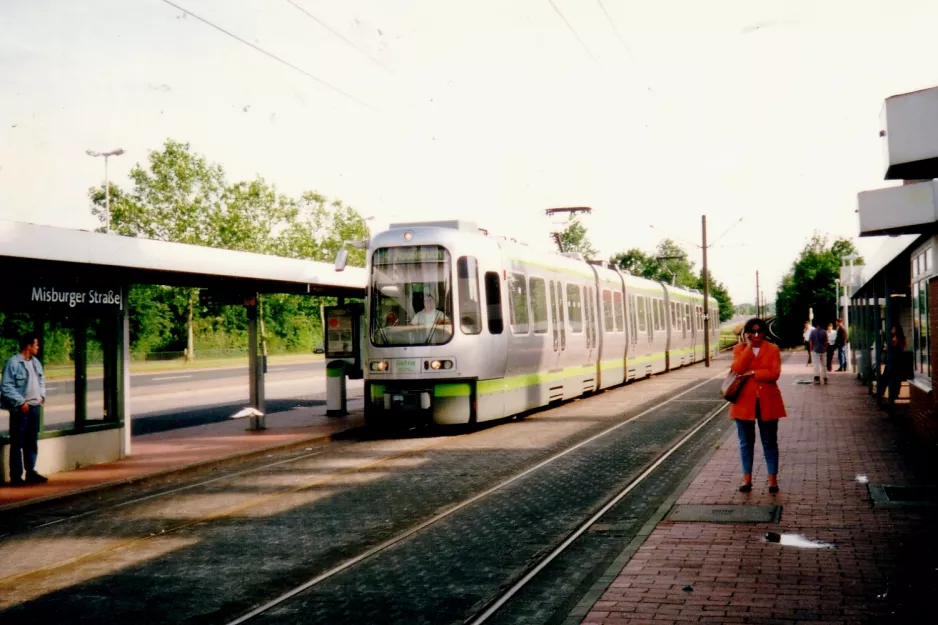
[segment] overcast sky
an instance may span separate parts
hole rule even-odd
[[[863,254],[871,256],[883,240],[857,238],[856,193],[886,185],[878,116],[886,96],[938,85],[938,1],[817,0],[700,2],[695,0],[477,0],[466,2],[435,0],[293,0],[265,0],[172,0],[191,12],[275,55],[301,72],[259,52],[160,0],[3,0],[0,11],[0,218],[73,228],[93,229],[86,189],[103,181],[103,162],[84,153],[123,147],[127,154],[110,160],[111,181],[126,186],[128,170],[172,137],[224,166],[232,180],[260,175],[288,194],[311,188],[355,206],[378,230],[397,220],[470,218],[489,230],[547,248],[552,225],[543,214],[549,206],[588,205],[595,211],[585,221],[595,244],[606,256],[634,246],[650,251],[665,235],[676,239],[699,264],[700,215],[707,214],[711,240],[743,218],[710,252],[711,269],[737,302],[754,300],[756,269],[768,298],[812,232],[854,238]]]

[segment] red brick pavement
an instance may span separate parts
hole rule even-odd
[[[871,484],[915,484],[917,477],[905,454],[898,425],[879,409],[851,373],[832,374],[829,386],[797,385],[797,379],[812,380],[799,355],[784,366],[780,383],[789,416],[779,424],[780,494],[767,493],[765,466],[758,437],[753,492],[745,495],[735,490],[741,478],[735,427],[679,500],[677,504],[782,504],[783,510],[779,524],[659,523],[586,617],[584,624],[751,623],[778,624],[811,623],[938,623],[938,547],[928,530],[938,533],[935,507],[874,506],[867,485],[857,479],[865,475]],[[809,539],[834,544],[834,549],[807,549],[764,541],[765,531],[799,534]]]

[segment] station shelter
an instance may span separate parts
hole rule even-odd
[[[365,269],[350,267],[338,273],[332,264],[99,233],[6,221],[0,221],[0,263],[4,297],[0,300],[1,362],[18,352],[17,334],[30,331],[39,334],[41,350],[47,344],[67,347],[73,372],[64,382],[47,378],[47,384],[68,384],[67,405],[48,400],[43,407],[37,471],[51,473],[121,458],[131,454],[131,415],[130,332],[127,296],[130,285],[145,284],[200,288],[223,303],[246,306],[250,335],[248,360],[251,404],[263,409],[263,367],[258,348],[257,317],[257,294],[286,293],[363,298],[366,282]],[[4,410],[0,414],[0,477],[7,480],[9,445],[9,414]],[[89,352],[98,363],[95,384],[89,386]],[[46,364],[45,353],[40,351],[39,360]],[[55,333],[57,341],[45,341]]]
[[[895,186],[858,193],[859,228],[861,237],[877,236],[884,237],[880,250],[863,269],[850,297],[851,341],[856,356],[857,374],[875,394],[885,393],[890,405],[897,398],[907,399],[912,427],[923,440],[938,443],[938,409],[934,389],[938,388],[938,372],[932,365],[938,355],[938,344],[931,340],[938,328],[938,182],[938,87],[886,98],[880,120],[880,134],[885,156],[885,180],[901,181]],[[901,335],[904,340],[891,341],[892,334]],[[895,392],[889,393],[890,379],[894,380]]]

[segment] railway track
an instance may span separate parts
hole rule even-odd
[[[231,505],[218,507],[205,514],[191,515],[180,521],[165,523],[147,533],[141,533],[71,557],[62,558],[0,578],[0,596],[8,589],[25,586],[32,578],[41,585],[50,577],[65,576],[72,577],[86,568],[107,569],[107,561],[124,559],[135,552],[148,550],[147,543],[158,543],[175,534],[189,534],[198,528],[221,526],[327,488],[380,471],[391,471],[394,467],[412,464],[441,447],[463,437],[415,438],[394,441],[350,441],[224,475],[44,522],[17,531],[6,538],[21,540],[49,531],[89,522],[106,522],[115,514],[204,491],[231,485],[281,471],[296,471],[304,476],[283,487],[263,494],[244,497]],[[317,572],[271,599],[246,606],[241,603],[228,606],[221,612],[238,615],[230,623],[240,623],[268,619],[279,620],[278,611],[341,576],[369,566],[372,561],[409,543],[420,539],[472,509],[479,509],[488,500],[504,498],[506,491],[517,491],[523,483],[551,470],[590,449],[607,443],[637,422],[659,419],[661,412],[699,401],[719,404],[679,440],[647,462],[642,472],[597,510],[593,507],[592,515],[601,514],[653,474],[655,468],[667,459],[716,416],[724,405],[711,399],[694,399],[695,394],[721,376],[716,376],[699,382],[650,406],[495,483],[473,493],[378,542],[320,568]],[[484,622],[545,566],[575,540],[589,524],[581,522],[556,549],[511,579],[514,585],[504,589],[493,599],[485,599],[471,622]],[[331,470],[311,469],[326,464],[327,454],[331,459]],[[495,432],[496,427],[467,436]],[[371,456],[361,459],[366,449]],[[629,388],[642,388],[640,383]],[[599,400],[602,396],[581,403]]]

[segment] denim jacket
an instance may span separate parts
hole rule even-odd
[[[18,353],[10,358],[3,367],[2,376],[0,380],[0,405],[5,409],[15,409],[24,403],[30,371],[22,355]],[[46,394],[45,379],[42,366],[39,360],[33,356],[32,361],[36,372],[39,377],[40,397],[45,398]]]

